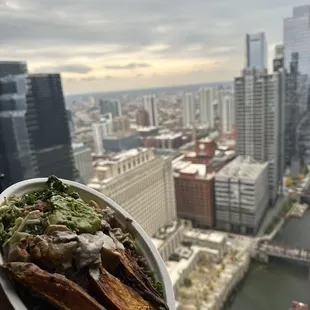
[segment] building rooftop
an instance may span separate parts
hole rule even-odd
[[[214,243],[223,243],[226,239],[225,235],[221,233],[213,232],[215,231],[204,231],[194,230],[195,229],[187,231],[183,236],[191,239],[195,239],[203,241],[208,241]]]
[[[137,127],[136,131],[137,130],[139,132],[149,132],[153,131],[157,129],[158,128],[154,126],[144,127],[140,126],[142,127]]]
[[[196,164],[192,163],[189,161],[184,161],[180,160],[182,161],[178,161],[173,164],[174,173],[175,177],[180,175],[180,173],[197,175],[199,178],[210,179],[210,180],[214,177],[214,173],[207,173],[207,166],[203,164]]]
[[[217,174],[217,176],[229,177],[240,178],[244,178],[251,179],[255,180],[269,164],[267,162],[263,163],[260,163],[249,157],[246,158],[241,156],[239,156],[233,160],[220,170]]]
[[[181,133],[165,133],[167,134],[163,134],[155,136],[154,138],[160,140],[165,139],[170,140],[182,137],[184,135]]]
[[[219,253],[218,250],[215,250],[203,247],[197,246],[191,246],[192,253],[189,258],[181,258],[180,261],[170,261],[170,260],[165,262],[166,266],[172,282],[173,287],[177,282],[180,276],[183,272],[187,270],[188,267],[192,264],[194,260],[196,255],[200,252],[203,252],[212,254],[216,256],[220,254]]]

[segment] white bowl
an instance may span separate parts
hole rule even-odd
[[[117,221],[128,231],[133,232],[135,239],[137,245],[142,254],[147,260],[150,267],[154,272],[158,280],[163,284],[164,290],[165,300],[170,310],[175,310],[175,301],[174,292],[170,277],[163,261],[160,255],[149,237],[135,220],[115,202],[106,196],[86,186],[76,182],[65,180],[61,180],[66,184],[70,185],[72,190],[78,192],[82,199],[87,202],[88,201],[93,200],[101,204],[107,205],[115,211]],[[4,198],[14,195],[21,196],[26,193],[46,188],[45,182],[47,181],[47,178],[37,178],[20,182],[13,185],[8,188],[0,194],[0,205],[4,200]],[[11,283],[3,271],[0,271],[0,283],[10,303],[15,310],[28,310],[23,303],[15,291]],[[0,264],[4,263],[0,252]]]

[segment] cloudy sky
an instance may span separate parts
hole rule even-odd
[[[283,17],[291,16],[292,6],[302,4],[291,0],[115,0],[0,0],[0,31],[1,35],[0,60],[27,60],[29,72],[61,72],[66,93],[130,89],[229,80],[239,72],[244,63],[244,42],[245,32],[266,31],[270,52],[275,43],[282,42]]]

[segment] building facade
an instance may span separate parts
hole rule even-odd
[[[231,133],[235,124],[235,107],[234,98],[233,94],[228,94],[223,97],[222,108],[222,115],[221,120],[222,130],[222,134],[224,134]]]
[[[26,116],[27,124],[30,140],[35,152],[38,165],[39,177],[46,177],[50,175],[56,175],[62,178],[72,180],[79,180],[79,176],[74,163],[69,127],[68,116],[66,109],[62,88],[61,79],[59,74],[32,74],[28,76],[29,86],[27,97],[27,111]]]
[[[139,126],[146,127],[150,126],[150,121],[148,113],[145,109],[141,108],[137,110],[136,115],[136,124]]]
[[[144,108],[147,112],[149,117],[149,125],[157,127],[158,125],[158,110],[156,101],[155,96],[151,95],[149,95],[143,97],[144,101]]]
[[[32,148],[27,129],[25,114],[27,107],[26,99],[27,89],[27,68],[26,63],[20,62],[0,62],[0,172],[4,189],[12,184],[20,181],[38,176],[38,169],[35,157]]]
[[[259,226],[268,207],[268,163],[259,163],[249,159],[239,156],[219,171],[215,177],[215,199],[216,221],[216,228],[239,233],[255,234],[258,230]]]
[[[142,146],[142,142],[140,138],[140,136],[138,132],[128,132],[130,133],[121,134],[117,135],[105,136],[102,141],[103,143],[103,147],[105,152],[120,152],[126,150],[132,149],[133,148],[137,148]]]
[[[173,160],[173,165],[176,199],[177,213],[179,218],[190,220],[194,227],[205,228],[211,228],[215,225],[214,192],[214,175],[218,171],[234,158],[234,151],[230,150],[221,150],[215,141],[209,138],[205,138],[195,142],[195,152],[190,152],[179,157]]]
[[[246,67],[248,68],[252,68],[263,69],[267,68],[267,45],[264,31],[259,33],[251,34],[246,34]]]
[[[196,120],[195,111],[195,95],[192,93],[185,93],[183,96],[182,104],[183,118],[183,127],[188,128],[186,127],[191,127],[194,125],[195,125]]]
[[[116,155],[108,161],[99,162],[95,168],[94,177],[89,184],[89,186],[105,194],[114,200],[125,210],[139,223],[149,236],[153,236],[160,228],[176,219],[176,213],[174,187],[173,183],[171,159],[168,157],[156,157],[153,149],[133,149]]]
[[[292,17],[288,17],[284,19],[284,52],[285,68],[289,70],[290,66],[291,58],[292,53],[298,53],[299,57],[299,68],[301,73],[310,76],[310,52],[309,54],[310,46],[310,5],[305,5],[293,8],[293,13]]]
[[[91,149],[82,143],[77,143],[79,144],[73,144],[72,146],[75,165],[79,172],[83,184],[88,184],[88,183],[92,177],[93,173],[92,158],[92,153]]]
[[[100,99],[99,102],[100,114],[102,115],[106,114],[111,113],[113,118],[116,117],[122,116],[121,107],[120,101],[116,100],[106,100]]]
[[[269,196],[271,205],[275,201],[278,194],[278,190],[282,183],[282,177],[284,169],[284,131],[285,73],[283,69],[269,76],[266,69],[261,70],[249,68],[251,69],[244,69],[242,76],[235,79],[235,97],[236,119],[236,151],[238,155],[250,157],[260,162],[269,162]]]
[[[130,130],[130,125],[129,120],[127,116],[121,116],[119,117],[115,117],[112,122],[113,130],[113,132],[126,132]]]
[[[103,141],[104,137],[106,137],[112,135],[113,131],[113,120],[110,118],[102,117],[98,123],[96,123],[92,124],[92,132],[94,143],[94,150],[96,154],[102,154],[104,151],[103,145]]]
[[[216,95],[216,89],[214,88],[201,88],[199,91],[199,100],[200,120],[200,124],[204,124],[209,126],[209,128],[214,128],[214,121],[215,119],[214,110],[213,106]]]

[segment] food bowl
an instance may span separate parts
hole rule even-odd
[[[95,190],[76,182],[65,180],[60,180],[69,185],[72,190],[78,193],[83,200],[87,202],[91,200],[95,201],[99,204],[108,206],[115,211],[117,220],[122,227],[133,234],[138,248],[147,261],[150,267],[155,274],[157,280],[163,284],[165,300],[170,310],[175,310],[175,300],[173,287],[168,272],[160,255],[149,237],[135,220],[115,202],[111,199]],[[5,198],[14,195],[21,196],[29,192],[35,191],[46,188],[46,184],[47,178],[37,178],[33,179],[27,180],[12,185],[0,194],[0,205],[4,200]],[[0,271],[0,284],[13,308],[17,310],[28,310],[19,297],[10,281],[3,271]],[[4,262],[0,252],[0,265]]]

